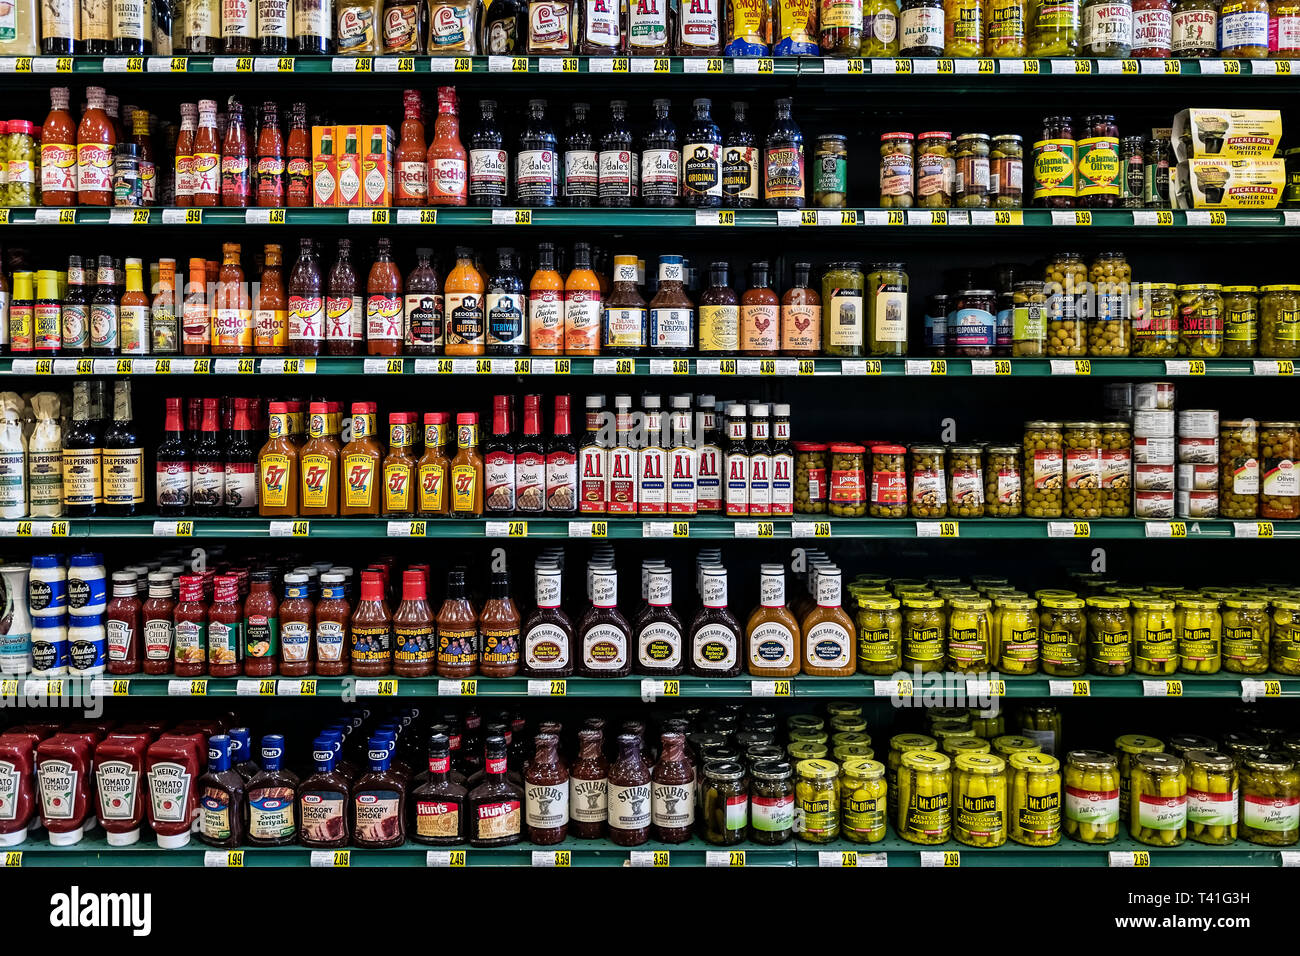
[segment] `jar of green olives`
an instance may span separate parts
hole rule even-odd
[[[915,518],[942,518],[948,515],[945,458],[946,451],[943,445],[918,444],[911,446],[911,486],[910,491],[911,515]]]
[[[855,843],[875,843],[884,839],[887,832],[887,789],[884,765],[874,759],[850,758],[843,762],[838,781],[841,811],[841,830],[845,839]]]
[[[1088,668],[1091,673],[1103,676],[1125,676],[1131,671],[1133,663],[1133,646],[1130,616],[1130,601],[1125,597],[1095,596],[1087,598],[1088,642]]]
[[[1061,782],[1060,765],[1056,758],[1048,754],[1019,752],[1012,755],[1009,761],[1011,772],[1011,792],[1009,810],[1009,835],[1012,841],[1025,846],[1052,846],[1059,842],[1061,826]]]
[[[880,156],[880,207],[885,208],[911,208],[914,203],[913,145],[914,137],[911,132],[888,132],[881,135]]]
[[[1134,756],[1129,781],[1129,822],[1130,834],[1134,839],[1150,845],[1166,847],[1182,845],[1187,836],[1187,785],[1183,759],[1164,753],[1142,753]]]
[[[1120,793],[1120,814],[1122,820],[1128,821],[1130,812],[1130,785],[1133,763],[1137,756],[1143,754],[1155,754],[1164,752],[1164,744],[1161,740],[1148,736],[1133,734],[1119,736],[1115,741],[1116,755],[1119,771]]]
[[[1259,512],[1261,518],[1273,520],[1292,520],[1300,518],[1300,488],[1297,488],[1294,469],[1300,454],[1300,423],[1293,421],[1265,421],[1260,424],[1260,450],[1261,484]]]
[[[1087,355],[1085,319],[1080,310],[1080,300],[1086,293],[1088,272],[1079,254],[1072,252],[1060,252],[1047,263],[1044,274],[1044,288],[1047,302],[1048,328],[1047,355],[1057,357]]]
[[[1007,838],[1008,784],[1005,760],[1000,757],[985,753],[967,753],[960,754],[953,759],[953,794],[954,808],[953,835],[958,842],[971,847],[989,848],[1003,845]]]
[[[1012,335],[1011,356],[1016,357],[1041,357],[1045,353],[1047,341],[1047,300],[1042,282],[1028,280],[1015,282],[1012,298]]]
[[[923,208],[950,208],[953,204],[956,164],[953,154],[952,134],[944,131],[929,131],[919,134],[917,141],[916,192],[916,206]]]
[[[1131,284],[1131,268],[1122,252],[1104,252],[1099,254],[1090,267],[1088,278],[1092,286],[1093,306],[1087,321],[1088,354],[1092,356],[1113,357],[1127,357],[1131,349],[1131,323],[1129,311]]]
[[[1259,352],[1258,289],[1253,285],[1226,285],[1222,287],[1224,327],[1224,340],[1222,354],[1226,357],[1253,357]]]
[[[903,669],[909,671],[938,672],[943,670],[945,649],[944,644],[946,633],[945,602],[937,597],[902,597],[903,624],[902,643]]]
[[[988,208],[991,204],[989,195],[990,181],[990,137],[983,133],[960,134],[955,141],[954,157],[956,161],[955,186],[956,204],[957,208]]]
[[[1243,758],[1240,771],[1241,803],[1240,836],[1248,842],[1270,846],[1291,846],[1300,841],[1300,770],[1290,756],[1279,751],[1266,750],[1250,753]]]
[[[985,515],[991,517],[1019,517],[1021,513],[1022,480],[1020,466],[1021,448],[1014,445],[990,445],[985,450],[984,475],[984,501]]]
[[[1220,284],[1201,283],[1178,286],[1179,304],[1179,355],[1200,358],[1220,357],[1223,350],[1224,322],[1223,318],[1224,306]]]
[[[993,599],[994,608],[993,629],[995,640],[997,669],[1003,673],[1015,675],[1027,675],[1037,673],[1039,664],[1039,617],[1037,601],[1029,597],[998,597]]]
[[[1218,673],[1221,666],[1221,621],[1218,601],[1211,598],[1180,597],[1176,599],[1175,625],[1180,669],[1185,673],[1204,674]]]
[[[813,165],[813,205],[820,208],[843,208],[846,204],[847,158],[847,138],[844,134],[832,133],[817,136]]]
[[[946,843],[951,833],[950,758],[941,753],[925,750],[915,750],[903,753],[898,776],[898,796],[896,820],[898,835],[909,842],[926,845]]]
[[[1260,355],[1267,357],[1293,358],[1300,357],[1300,284],[1279,284],[1260,286],[1261,297],[1259,301],[1260,341]]]
[[[1265,672],[1269,665],[1271,627],[1267,601],[1261,598],[1249,597],[1231,597],[1224,600],[1224,608],[1222,614],[1222,650],[1224,670],[1235,673],[1256,674]]]
[[[795,480],[794,485],[794,510],[800,514],[824,514],[827,510],[827,454],[828,446],[821,443],[801,441],[794,443]]]
[[[1023,138],[1016,134],[993,135],[990,153],[989,199],[993,208],[1021,208],[1023,204]]]
[[[1175,605],[1173,600],[1162,596],[1135,595],[1129,599],[1133,610],[1133,626],[1134,672],[1146,676],[1169,676],[1177,672],[1179,662],[1175,623]]]
[[[1119,772],[1114,755],[1099,751],[1078,750],[1067,753],[1064,769],[1064,798],[1063,829],[1066,835],[1079,842],[1094,845],[1102,845],[1112,842],[1118,837],[1120,816]]]
[[[906,518],[908,513],[908,485],[905,459],[906,447],[899,445],[872,445],[871,450],[872,466],[869,515],[874,518]]]
[[[1230,844],[1236,840],[1238,831],[1238,773],[1233,759],[1223,754],[1203,749],[1190,749],[1183,753],[1187,783],[1187,812],[1188,838],[1197,843],[1220,846]]]
[[[1300,597],[1277,597],[1272,602],[1271,668],[1278,673],[1289,675],[1300,675]]]
[[[1219,437],[1220,483],[1219,498],[1220,512],[1223,517],[1237,519],[1257,517],[1260,483],[1259,455],[1260,451],[1258,424],[1254,420],[1247,419],[1238,421],[1221,421]]]
[[[1176,285],[1169,283],[1144,283],[1136,286],[1131,306],[1132,318],[1132,356],[1137,357],[1153,358],[1174,356],[1178,353],[1179,333],[1179,309]]]
[[[967,598],[954,597],[948,601],[947,655],[949,670],[959,673],[977,673],[989,670],[993,657],[991,601],[986,598],[973,597]]]
[[[728,760],[707,763],[703,768],[701,831],[704,840],[713,845],[730,846],[744,841],[748,824],[749,801],[744,768],[740,763]]]
[[[856,617],[858,648],[857,660],[859,672],[877,676],[887,676],[896,672],[903,666],[902,646],[903,642],[903,617],[899,599],[885,595],[864,595],[858,595]]]
[[[1073,518],[1089,519],[1099,517],[1102,497],[1101,486],[1101,430],[1098,422],[1065,422],[1063,435],[1065,447],[1064,494],[1063,499],[1065,516]]]
[[[764,845],[778,845],[789,840],[793,832],[795,801],[795,788],[790,764],[785,759],[770,759],[754,762],[749,770],[752,807],[748,836],[750,841]]]
[[[1023,446],[1024,466],[1022,473],[1024,492],[1024,512],[1027,517],[1040,518],[1058,518],[1062,515],[1064,471],[1064,440],[1060,422],[1036,420],[1026,423]]]
[[[795,766],[796,773],[794,819],[794,833],[802,841],[812,843],[829,843],[838,836],[840,825],[840,810],[837,786],[838,766],[833,762],[823,759],[805,759],[797,762]]]
[[[948,450],[949,466],[949,512],[953,517],[966,518],[982,518],[985,512],[984,497],[985,485],[983,467],[983,451],[979,445],[956,445]]]
[[[860,444],[830,444],[830,475],[827,510],[833,517],[863,517],[866,513],[865,447]]]

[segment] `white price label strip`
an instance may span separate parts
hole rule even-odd
[[[205,850],[203,860],[204,866],[208,868],[235,868],[244,866],[244,850]]]
[[[444,868],[455,867],[465,867],[467,863],[467,852],[463,850],[431,850],[426,852],[426,867]]]
[[[1300,866],[1300,851],[1296,850],[1280,850],[1279,853],[1281,864],[1284,868],[1295,867]]]
[[[350,868],[350,850],[312,850],[309,859],[312,868]]]
[[[920,851],[920,863],[923,868],[948,868],[960,866],[960,852],[952,850],[944,851]]]
[[[831,850],[818,850],[818,868],[847,868],[884,867],[888,866],[887,854],[883,852],[867,852],[852,850],[837,851]]]
[[[666,850],[633,850],[629,852],[629,864],[634,867],[650,867],[661,868],[670,866],[670,852]]]
[[[745,867],[747,862],[746,851],[742,850],[706,850],[706,867],[717,867],[730,868]]]

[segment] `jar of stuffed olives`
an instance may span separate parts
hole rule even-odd
[[[1135,287],[1132,302],[1132,356],[1137,357],[1172,357],[1178,353],[1179,334],[1177,285],[1167,283],[1144,283]]]
[[[1101,434],[1099,422],[1065,422],[1063,435],[1065,446],[1064,495],[1064,512],[1067,517],[1086,519],[1099,517],[1102,497],[1101,486]]]
[[[985,516],[1004,518],[1021,516],[1022,510],[1021,448],[1015,445],[990,445],[985,450],[984,474],[985,488]]]
[[[880,151],[880,205],[884,208],[911,208],[914,203],[913,143],[915,138],[911,132],[899,131],[882,133]]]
[[[920,734],[897,734],[890,738],[888,752],[886,756],[886,777],[888,806],[895,809],[898,805],[898,780],[904,754],[915,751],[935,751],[939,749],[938,741],[932,737]]]
[[[1123,421],[1101,422],[1100,451],[1101,517],[1130,517],[1132,506],[1132,448],[1131,425]]]
[[[992,137],[990,155],[989,199],[993,208],[1021,208],[1023,204],[1023,138],[1017,134],[999,134]]]
[[[1119,771],[1120,795],[1120,820],[1128,821],[1130,812],[1130,784],[1133,762],[1137,755],[1163,753],[1165,743],[1155,738],[1134,734],[1122,735],[1115,740],[1116,755]]]
[[[1059,761],[1046,753],[1014,753],[1009,760],[1011,771],[1011,789],[1009,809],[1009,835],[1012,841],[1025,846],[1052,846],[1059,842],[1061,823],[1061,778]]]
[[[1066,0],[1060,3],[1035,0],[1032,4],[1032,17],[1029,32],[1029,56],[1034,57],[1070,57],[1079,55],[1080,45],[1080,13],[1079,0]]]
[[[907,475],[905,459],[906,447],[899,445],[873,445],[871,449],[872,469],[869,513],[872,518],[905,518],[908,513]]]
[[[1300,675],[1300,598],[1290,597],[1277,597],[1272,602],[1271,665],[1273,670],[1281,674],[1292,675]]]
[[[727,760],[710,762],[703,767],[701,826],[701,836],[711,845],[731,846],[744,841],[748,824],[748,809],[749,803],[744,767],[738,762]]]
[[[990,181],[990,136],[982,133],[961,134],[955,140],[954,157],[956,161],[955,184],[956,206],[960,208],[987,208],[992,204],[989,197]]]
[[[959,673],[975,673],[987,671],[994,658],[992,631],[991,601],[986,598],[973,597],[969,598],[954,597],[948,601],[947,657],[949,670]]]
[[[1164,753],[1140,753],[1133,758],[1129,782],[1129,834],[1138,841],[1155,846],[1179,846],[1186,840],[1187,826],[1187,785],[1183,759]]]
[[[903,618],[899,599],[885,595],[863,595],[858,596],[856,618],[858,649],[857,660],[859,672],[879,676],[887,676],[902,668]]]
[[[1064,441],[1060,422],[1035,420],[1026,423],[1023,446],[1024,464],[1022,474],[1025,516],[1035,518],[1058,518],[1062,515],[1064,471]]]
[[[1130,618],[1130,601],[1124,597],[1095,596],[1087,598],[1088,642],[1088,668],[1091,673],[1103,676],[1123,676],[1131,671],[1133,663],[1133,651],[1132,628]]]
[[[1176,598],[1175,625],[1180,669],[1185,673],[1204,674],[1218,673],[1221,666],[1221,622],[1218,599],[1180,596]]]
[[[902,647],[903,669],[909,671],[938,672],[943,670],[945,649],[944,644],[947,628],[943,600],[930,597],[902,597],[903,620]]]
[[[1251,357],[1257,355],[1259,348],[1259,336],[1257,287],[1247,285],[1224,285],[1221,289],[1223,300],[1224,338],[1222,354],[1226,357]]]
[[[1290,846],[1300,841],[1300,770],[1289,754],[1265,749],[1246,755],[1242,761],[1240,773],[1241,801],[1240,837],[1251,843],[1270,846]]]
[[[913,518],[939,518],[947,516],[947,484],[945,462],[945,447],[941,445],[918,445],[911,446],[911,486],[910,490],[911,514]]]
[[[1286,520],[1300,518],[1300,490],[1296,483],[1296,465],[1300,450],[1300,423],[1293,421],[1276,421],[1260,423],[1260,453],[1261,485],[1259,511],[1261,519]]]
[[[795,802],[795,787],[790,763],[783,759],[756,761],[750,768],[750,791],[751,809],[748,838],[752,842],[764,845],[778,845],[790,839],[793,833]]]
[[[953,835],[958,842],[968,846],[986,848],[1004,845],[1007,837],[1008,784],[1005,760],[1000,757],[986,753],[963,752],[953,758]]]
[[[1044,272],[1044,287],[1047,303],[1048,328],[1047,355],[1052,356],[1082,356],[1086,354],[1086,321],[1080,310],[1080,300],[1087,292],[1087,272],[1082,259],[1076,252],[1061,252],[1052,258]]]
[[[794,491],[795,495],[794,510],[801,514],[824,514],[827,509],[827,444],[801,441],[794,443],[795,473]]]
[[[1255,597],[1229,597],[1224,600],[1222,616],[1222,643],[1223,669],[1230,672],[1248,674],[1264,673],[1268,668],[1270,652],[1270,620],[1267,600]]]
[[[994,607],[993,628],[996,668],[1003,673],[1015,675],[1027,675],[1037,673],[1039,664],[1039,618],[1037,601],[1029,597],[996,596],[992,599]]]
[[[923,208],[948,208],[952,207],[955,183],[956,165],[953,153],[952,134],[944,131],[930,131],[919,134],[917,146],[916,187],[916,206]]]
[[[1032,281],[1020,281],[1015,283],[1012,299],[1012,335],[1011,356],[1016,357],[1041,357],[1045,353],[1047,341],[1047,300],[1042,282]]]
[[[830,515],[837,517],[862,517],[866,511],[865,448],[862,444],[830,444],[830,479],[827,496],[827,509]]]
[[[1119,771],[1114,755],[1099,751],[1078,750],[1067,753],[1064,769],[1064,810],[1062,827],[1066,835],[1079,842],[1094,845],[1102,845],[1112,842],[1118,837],[1120,814]]]
[[[1291,284],[1261,286],[1259,303],[1260,339],[1260,355],[1267,357],[1293,358],[1300,355],[1300,285]]]
[[[1220,284],[1203,284],[1178,285],[1179,301],[1179,355],[1203,358],[1221,356],[1223,348],[1223,316],[1224,306]]]
[[[813,205],[821,208],[842,208],[846,207],[847,157],[847,137],[842,133],[821,134],[817,137],[814,155]]]
[[[1133,610],[1133,623],[1134,673],[1150,676],[1166,676],[1175,674],[1179,666],[1176,635],[1174,601],[1163,596],[1135,595],[1129,599]]]
[[[966,518],[984,517],[984,497],[983,451],[979,445],[955,445],[948,450],[949,468],[949,512],[953,517]]]
[[[1131,269],[1122,252],[1102,252],[1093,262],[1089,270],[1089,281],[1092,285],[1094,307],[1087,321],[1088,355],[1093,356],[1125,357],[1130,354],[1131,326],[1129,310],[1131,282]]]
[[[1183,753],[1187,783],[1187,810],[1188,838],[1197,843],[1220,846],[1230,844],[1236,840],[1238,831],[1238,773],[1233,759],[1225,755],[1206,749],[1189,749]]]
[[[986,740],[991,740],[1005,733],[1005,718],[1001,709],[996,704],[991,708],[972,711],[971,725],[977,736]]]
[[[899,836],[909,842],[927,845],[946,843],[951,834],[950,758],[939,752],[916,750],[903,753],[898,776],[898,798],[895,822]]]
[[[1219,502],[1221,515],[1226,518],[1253,518],[1257,516],[1260,481],[1259,455],[1260,451],[1258,427],[1255,421],[1247,419],[1239,421],[1221,421],[1219,446],[1220,476]]]
[[[887,832],[887,789],[884,765],[874,759],[849,758],[842,764],[838,781],[842,821],[841,830],[845,839],[857,843],[874,843],[883,840]]]

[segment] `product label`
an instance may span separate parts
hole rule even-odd
[[[737,664],[738,643],[737,636],[728,626],[716,623],[709,623],[698,629],[692,636],[692,658],[696,667],[704,670],[725,671],[734,668]]]
[[[521,204],[531,205],[536,200],[554,200],[557,195],[558,160],[556,154],[550,150],[521,150],[516,155],[516,197]]]
[[[399,792],[388,790],[372,790],[356,794],[354,802],[355,824],[354,839],[359,845],[391,842],[401,830],[402,823],[399,816],[402,796]],[[517,814],[516,810],[516,829],[517,833]]]
[[[805,177],[803,144],[795,146],[768,147],[764,152],[764,200],[770,204],[773,200],[792,199],[803,199],[805,190]]]
[[[680,153],[676,150],[653,148],[647,148],[641,153],[640,186],[642,196],[646,198],[677,198],[680,193]]]
[[[681,661],[682,638],[679,629],[665,621],[654,621],[641,630],[637,637],[638,651],[638,664],[647,667],[676,667]]]
[[[684,193],[690,195],[722,197],[721,145],[714,143],[689,143],[684,146],[682,153]],[[711,0],[695,0],[695,2],[707,3]]]
[[[651,820],[651,783],[625,787],[610,783],[607,788],[608,821],[611,828],[625,830],[635,830],[649,827]]]
[[[649,310],[650,330],[650,344],[662,348],[685,349],[691,348],[695,324],[693,310],[689,308],[657,308]]]
[[[486,296],[487,342],[488,346],[518,346],[522,348],[525,344],[525,307],[526,299],[524,293],[511,293],[489,292]]]
[[[1076,144],[1074,140],[1054,139],[1035,142],[1033,152],[1034,194],[1035,199],[1067,196],[1074,197],[1076,190],[1075,182],[1076,170]],[[1118,174],[1118,157],[1116,153],[1116,177]],[[1098,165],[1105,157],[1104,152],[1098,159]]]
[[[310,627],[307,621],[284,621],[280,629],[281,651],[282,660],[286,662],[306,662],[309,658],[309,654],[311,635]]]
[[[139,773],[131,763],[121,760],[109,760],[101,763],[95,769],[98,797],[99,817],[101,821],[114,820],[131,820],[134,815],[135,803],[138,791]],[[3,804],[0,800],[0,818],[3,818]]]
[[[1235,788],[1230,792],[1219,793],[1202,791],[1189,788],[1187,792],[1187,803],[1186,814],[1188,823],[1209,826],[1237,826],[1239,817],[1238,792]]]
[[[581,779],[570,775],[568,804],[570,817],[575,822],[604,823],[608,812],[608,785],[606,779]]]
[[[1088,825],[1097,826],[1118,823],[1120,816],[1120,794],[1118,790],[1111,791],[1087,790],[1066,786],[1065,791],[1065,819]]]
[[[344,505],[349,508],[370,509],[376,503],[374,478],[378,459],[367,453],[354,453],[343,456],[341,464],[344,478]]]
[[[113,148],[103,143],[78,143],[77,152],[77,179],[79,192],[83,194],[100,193],[110,193],[112,188],[113,158]]]
[[[231,821],[231,802],[229,792],[213,787],[206,787],[200,797],[200,810],[199,831],[206,840],[218,842],[228,840],[232,836]]]
[[[318,621],[316,627],[316,653],[318,661],[339,661],[343,659],[343,649],[345,625],[336,621]]]
[[[1139,797],[1139,825],[1144,828],[1158,830],[1180,830],[1186,826],[1188,805],[1187,796],[1163,797],[1142,793]]]
[[[786,625],[778,621],[766,621],[756,626],[749,636],[749,668],[787,668],[795,663],[795,637]]]
[[[480,345],[484,343],[485,327],[484,301],[477,293],[447,292],[444,297],[445,311],[447,318],[446,335],[448,345]]]
[[[651,819],[655,826],[670,829],[687,829],[694,825],[694,783],[674,784],[654,782],[652,786],[651,807]]]
[[[353,626],[351,633],[351,643],[350,656],[352,661],[366,663],[386,661],[390,659],[392,639],[390,628],[385,626]]]
[[[1269,831],[1276,833],[1300,829],[1300,797],[1292,796],[1268,796],[1260,794],[1244,793],[1242,801],[1242,824],[1250,829]]]
[[[296,830],[294,814],[294,793],[291,787],[263,787],[250,790],[248,796],[249,836],[256,839],[275,841],[291,838]]]
[[[63,462],[62,467],[65,505],[98,505],[103,503],[102,464],[102,451],[97,449],[64,449],[63,454]]]
[[[1231,483],[1230,487],[1225,487],[1224,491],[1238,495],[1246,495],[1253,496],[1259,494],[1259,461],[1255,458],[1239,458],[1230,459],[1228,464]],[[67,479],[65,465],[65,485]]]
[[[75,808],[75,800],[79,771],[75,770],[69,761],[58,759],[45,759],[37,764],[36,777],[41,799],[41,814],[45,819],[60,820],[68,820],[73,819]]]
[[[344,794],[332,791],[308,791],[301,794],[298,799],[299,835],[301,840],[308,843],[335,843],[345,836],[346,828]]]
[[[469,195],[476,197],[487,197],[504,200],[507,192],[508,166],[508,158],[505,150],[487,149],[469,150]]]
[[[569,818],[569,789],[567,785],[534,784],[530,783],[525,787],[525,819],[528,826],[543,829],[557,829],[567,825]]]
[[[172,654],[172,643],[174,627],[173,622],[168,619],[149,619],[144,622],[144,656],[146,660],[161,661],[168,660]]]
[[[594,670],[619,670],[627,664],[627,634],[616,626],[608,624],[597,624],[582,635],[583,667]]]
[[[1133,26],[1132,47],[1134,53],[1151,51],[1162,52],[1167,56],[1171,48],[1173,19],[1169,7],[1153,7],[1133,11]]]
[[[759,159],[757,147],[749,146],[725,146],[722,153],[722,189],[724,194],[737,200],[757,200],[759,191]]]
[[[1280,497],[1300,497],[1300,477],[1297,473],[1295,461],[1285,458],[1265,457],[1263,461],[1262,476],[1262,495],[1267,498]]]
[[[438,646],[437,655],[437,662],[441,664],[459,665],[476,664],[478,657],[478,634],[476,629],[446,629],[438,628],[437,633]]]
[[[164,761],[153,764],[149,769],[147,774],[152,808],[151,821],[175,823],[186,822],[189,811],[188,799],[191,782],[191,776],[184,765]]]
[[[541,623],[530,629],[524,636],[524,662],[528,668],[538,670],[560,670],[569,667],[571,638],[562,628],[550,623]]]
[[[459,834],[459,820],[461,804],[428,799],[416,799],[415,804],[415,832],[417,836],[455,839]]]
[[[771,797],[754,794],[750,799],[752,826],[759,831],[775,833],[791,830],[794,826],[795,810],[794,794]]]
[[[1261,12],[1243,11],[1225,14],[1220,20],[1218,32],[1220,52],[1224,55],[1230,55],[1240,47],[1259,47],[1268,48],[1269,30],[1269,14],[1266,10]]]

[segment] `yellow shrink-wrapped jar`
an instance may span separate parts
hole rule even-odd
[[[844,744],[833,746],[831,755],[835,762],[842,764],[847,760],[851,758],[874,759],[874,750],[869,746],[861,744]]]
[[[886,756],[886,777],[888,806],[893,808],[898,806],[898,782],[903,755],[915,751],[938,751],[938,742],[934,737],[918,734],[899,734],[890,738],[888,752]]]
[[[908,671],[935,672],[942,671],[944,664],[946,625],[944,610],[945,602],[937,598],[917,597],[907,597],[902,599],[904,623],[902,649],[903,669]]]
[[[1244,285],[1224,285],[1222,289],[1224,308],[1224,340],[1223,357],[1254,357],[1259,351],[1258,289],[1254,286]]]
[[[1164,752],[1164,743],[1156,738],[1134,734],[1119,736],[1115,742],[1116,754],[1120,775],[1121,804],[1120,809],[1121,819],[1127,821],[1129,812],[1129,792],[1131,772],[1133,760],[1137,755]]]
[[[790,761],[794,763],[807,760],[823,760],[829,755],[829,749],[826,743],[822,743],[811,741],[792,741],[787,746],[787,755]]]
[[[1035,741],[1039,746],[1042,753],[1054,754],[1059,751],[1063,725],[1061,712],[1055,705],[1026,705],[1019,708],[1018,715],[1018,724],[1021,735]]]
[[[1133,611],[1133,625],[1134,673],[1150,676],[1168,676],[1176,673],[1178,668],[1178,647],[1175,634],[1175,618],[1174,601],[1164,597],[1134,595],[1130,600]]]
[[[841,830],[845,839],[857,843],[874,843],[884,839],[887,831],[887,801],[884,765],[872,759],[850,758],[842,763],[839,779],[839,789],[841,813]]]
[[[944,44],[943,57],[972,58],[982,56],[984,47],[984,14],[983,7],[985,0],[944,0]]]
[[[896,598],[885,595],[872,595],[860,594],[857,599],[857,612],[856,616],[858,647],[857,664],[859,672],[871,675],[886,676],[894,673],[902,667],[902,625],[901,602]]]
[[[972,673],[988,671],[993,657],[991,611],[992,603],[987,598],[953,598],[949,603],[949,613],[947,637],[947,656],[949,669],[959,673]]]
[[[954,757],[953,786],[953,835],[958,842],[971,847],[988,848],[1004,845],[1007,838],[1008,782],[1005,761],[998,756],[976,753],[964,753]]]
[[[1265,672],[1269,667],[1271,625],[1267,600],[1254,597],[1234,597],[1225,599],[1222,615],[1222,649],[1224,670],[1235,673],[1256,674]]]
[[[1300,598],[1280,597],[1273,600],[1271,647],[1272,669],[1278,673],[1289,675],[1300,675]]]
[[[1010,758],[1011,776],[1011,792],[1009,810],[1009,837],[1016,843],[1027,846],[1052,846],[1059,842],[1061,825],[1061,783],[1060,764],[1054,756],[1038,753],[1017,753]]]
[[[1228,845],[1236,840],[1238,831],[1238,777],[1235,764],[1231,757],[1213,751],[1192,749],[1183,754],[1187,784],[1187,810],[1188,838],[1195,842],[1208,845]]]
[[[951,831],[950,760],[945,754],[928,751],[911,751],[903,754],[898,781],[898,807],[896,825],[899,836],[912,843],[931,845],[944,843],[950,838]]]
[[[985,56],[997,58],[1014,58],[1025,57],[1027,50],[1027,18],[1026,0],[985,0]]]
[[[1079,55],[1080,45],[1080,0],[1033,0],[1031,25],[1029,33],[1029,55],[1033,57],[1070,57]]]
[[[1086,625],[1084,612],[1085,600],[1062,592],[1062,596],[1048,596],[1042,592],[1038,592],[1041,610],[1039,616],[1040,664],[1044,674],[1057,677],[1076,677],[1086,672]]]
[[[1118,766],[1113,755],[1099,751],[1078,750],[1067,753],[1064,771],[1064,798],[1063,829],[1067,836],[1081,843],[1096,845],[1110,843],[1118,837],[1120,817],[1120,796]]]
[[[1176,601],[1176,635],[1180,668],[1184,673],[1213,674],[1219,672],[1221,665],[1221,620],[1218,601],[1211,598],[1178,597]]]
[[[1088,668],[1091,673],[1103,676],[1123,676],[1131,672],[1133,661],[1133,645],[1128,598],[1099,596],[1087,598],[1088,616]]]
[[[976,709],[971,712],[971,726],[977,736],[990,741],[1005,734],[1005,718],[1001,709],[996,705],[988,709]]]
[[[1182,759],[1165,753],[1143,753],[1134,757],[1129,783],[1129,834],[1136,840],[1151,845],[1165,847],[1181,845],[1186,840],[1187,826],[1187,783]]]
[[[838,837],[840,822],[840,810],[837,789],[838,766],[833,762],[823,759],[807,759],[796,762],[794,831],[798,839],[812,843],[827,843]]]
[[[832,746],[838,746],[856,744],[871,746],[872,740],[869,734],[864,731],[840,731],[832,734],[831,739]]]
[[[1300,841],[1300,771],[1290,755],[1275,751],[1258,751],[1246,755],[1242,761],[1240,776],[1241,790],[1240,836],[1251,843],[1270,846],[1291,846]]]
[[[1038,669],[1039,649],[1038,604],[1033,598],[1000,597],[994,599],[994,627],[997,667],[1001,672],[1012,675],[1027,675],[1036,673]]]
[[[959,736],[947,735],[941,741],[941,751],[954,759],[964,754],[984,754],[991,753],[991,745],[989,741],[977,736]]]

